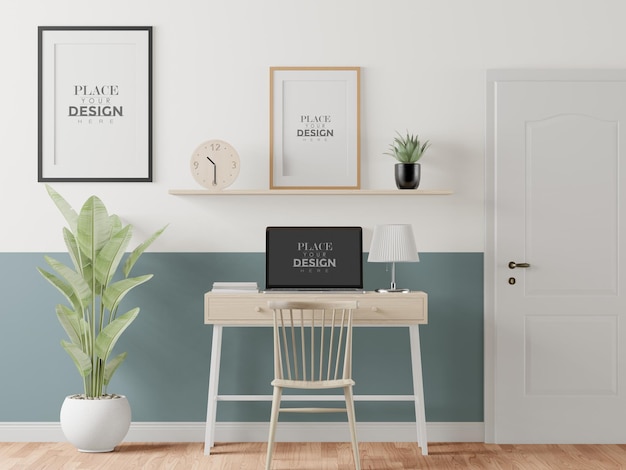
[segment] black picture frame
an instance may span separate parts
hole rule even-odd
[[[38,26],[38,182],[152,182],[152,26]]]

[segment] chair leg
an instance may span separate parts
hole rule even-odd
[[[269,433],[267,453],[266,460],[266,470],[270,470],[271,466],[272,457],[274,448],[274,443],[275,435],[280,408],[280,405],[282,393],[282,387],[274,387],[271,412],[270,423],[270,428]]]
[[[356,423],[354,403],[352,391],[352,386],[344,387],[344,392],[346,403],[346,409],[349,423],[355,467],[356,470],[360,470],[360,459],[359,455],[358,442],[356,432]]]

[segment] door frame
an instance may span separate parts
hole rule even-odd
[[[495,419],[496,415],[495,403],[496,365],[496,329],[497,317],[495,309],[496,302],[495,295],[496,257],[495,246],[496,238],[496,173],[495,136],[494,132],[496,120],[496,86],[498,82],[517,81],[591,81],[626,80],[626,69],[591,69],[587,70],[565,69],[561,70],[523,69],[488,69],[486,75],[485,189],[485,242],[484,265],[484,437],[485,443],[496,443]]]

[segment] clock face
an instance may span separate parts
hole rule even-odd
[[[240,166],[240,161],[237,151],[228,143],[221,140],[209,140],[196,148],[192,155],[190,165],[191,171],[194,178],[197,182],[206,188],[212,190],[220,190],[232,184],[239,174]]]

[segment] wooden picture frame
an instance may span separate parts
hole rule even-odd
[[[360,67],[270,67],[270,189],[360,189]]]
[[[79,182],[152,182],[152,27],[117,27],[39,26],[38,34],[38,182],[72,181]]]

